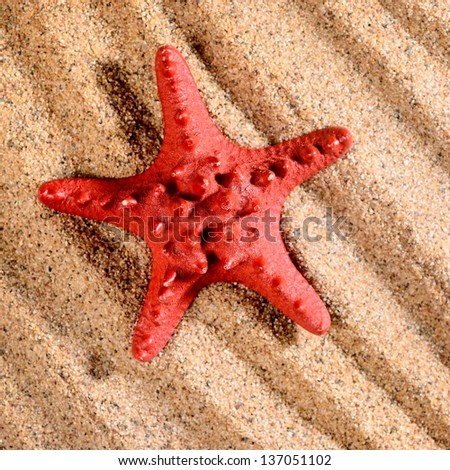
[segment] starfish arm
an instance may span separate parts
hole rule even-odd
[[[55,210],[66,213],[104,222],[134,231],[128,226],[130,217],[134,216],[139,208],[139,180],[135,176],[130,178],[110,179],[70,178],[55,180],[42,184],[38,191],[38,199],[45,205]],[[130,212],[128,216],[128,225],[127,222],[127,208]]]
[[[352,144],[352,136],[346,128],[338,127],[330,127],[308,133],[300,137],[277,144],[266,148],[250,150],[249,160],[254,168],[253,179],[254,184],[267,187],[277,196],[284,198],[297,186],[334,162],[348,151]]]
[[[154,268],[144,304],[134,330],[132,342],[132,353],[136,359],[144,362],[149,361],[159,354],[168,342],[183,315],[197,294],[200,288],[198,281],[201,275],[192,275],[187,279],[178,279],[177,271],[169,266],[161,255],[156,254],[153,264]]]
[[[210,149],[214,140],[221,142],[225,139],[212,120],[198,90],[193,77],[186,62],[178,50],[171,46],[163,46],[158,50],[155,61],[158,91],[160,97],[164,121],[164,135],[163,148],[179,153],[181,148],[188,152],[198,154],[205,150]]]
[[[293,263],[281,239],[277,239],[277,241],[260,248],[259,253],[252,255],[248,262],[241,264],[230,271],[228,279],[246,285],[264,297],[292,320],[313,334],[320,335],[325,334],[330,325],[330,317],[325,305],[313,288],[297,269]]]

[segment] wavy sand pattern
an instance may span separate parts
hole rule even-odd
[[[2,332],[0,347],[2,361],[0,443],[5,448],[288,448],[429,449],[450,447],[449,175],[450,83],[448,64],[449,13],[444,2],[399,0],[362,1],[355,7],[344,1],[235,2],[131,0],[127,2],[7,2],[2,12],[6,46],[2,77],[6,89],[1,124],[5,158],[2,168]],[[130,333],[143,300],[151,270],[151,255],[142,241],[130,235],[123,243],[114,242],[118,232],[106,226],[53,212],[39,205],[34,194],[40,182],[63,176],[124,176],[138,173],[151,164],[162,140],[162,122],[153,69],[155,50],[167,42],[179,48],[186,57],[214,119],[228,136],[243,145],[258,146],[291,138],[319,127],[342,124],[352,130],[356,142],[349,156],[294,190],[285,205],[285,239],[293,259],[312,281],[332,313],[332,329],[321,339],[300,330],[258,295],[238,285],[218,284],[202,290],[162,355],[149,364],[139,364],[130,356]],[[294,234],[306,216],[322,217],[331,206],[334,218],[345,217],[346,238],[310,243]],[[325,236],[325,225],[316,230]]]

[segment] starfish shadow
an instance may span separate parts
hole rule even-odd
[[[109,225],[70,216],[74,223],[64,224],[64,231],[78,251],[96,271],[101,273],[103,279],[108,281],[102,285],[107,288],[108,293],[122,304],[129,306],[129,315],[127,319],[131,329],[145,297],[150,276],[152,264],[151,252],[145,243],[141,242],[139,238],[129,232],[125,232]],[[134,244],[139,243],[138,250],[130,249],[127,245],[129,239],[135,239]],[[147,257],[142,253],[143,249],[147,253]]]
[[[101,62],[97,68],[97,82],[100,88],[105,92],[109,102],[116,112],[119,117],[119,125],[133,153],[138,156],[142,166],[142,170],[146,169],[159,152],[162,140],[161,136],[152,123],[153,118],[152,114],[133,89],[126,74],[117,62]]]
[[[277,339],[281,344],[288,345],[296,344],[297,340],[298,330],[296,324],[256,292],[238,283],[231,284],[239,294],[242,299],[241,303],[250,306],[247,310],[254,320],[259,323]]]

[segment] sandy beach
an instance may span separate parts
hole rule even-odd
[[[0,448],[9,449],[450,449],[450,239],[450,131],[450,81],[448,47],[450,14],[445,1],[380,0],[346,1],[219,1],[19,2],[8,0],[2,12],[5,48],[1,74],[2,85],[1,246],[0,336],[1,384]],[[139,363],[131,356],[131,335],[151,278],[152,256],[144,241],[128,233],[123,239],[114,227],[49,210],[38,202],[35,191],[44,181],[66,177],[124,177],[142,172],[153,163],[163,140],[163,124],[154,71],[154,54],[163,43],[176,46],[186,58],[213,119],[226,136],[243,146],[258,147],[280,142],[326,126],[345,126],[353,132],[354,144],[348,155],[292,191],[284,206],[284,240],[292,258],[325,302],[332,317],[329,333],[318,338],[298,327],[259,295],[240,285],[223,283],[205,287],[188,310],[167,347],[150,363]],[[308,216],[320,219],[313,231],[321,240],[313,242],[298,234]],[[343,237],[327,236],[327,215],[342,222]]]

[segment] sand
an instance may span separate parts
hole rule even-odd
[[[150,1],[106,2],[8,2],[3,10],[4,40],[2,131],[2,186],[1,395],[0,446],[10,449],[112,448],[289,449],[301,448],[434,449],[450,447],[450,428],[449,189],[449,56],[444,54],[449,32],[449,14],[444,2],[396,0],[349,2],[205,2]],[[140,364],[130,356],[131,331],[141,307],[151,273],[151,254],[143,241],[129,234],[122,242],[115,228],[54,212],[37,203],[36,188],[49,179],[73,176],[119,177],[138,173],[151,164],[160,146],[163,126],[153,67],[156,48],[168,42],[184,53],[212,116],[226,135],[240,144],[254,147],[285,140],[324,126],[341,125],[350,128],[356,141],[349,155],[293,191],[284,206],[285,238],[290,254],[324,299],[333,318],[329,334],[318,338],[298,328],[258,295],[239,285],[217,284],[201,290],[166,349],[152,363]],[[314,244],[297,235],[306,217],[319,217],[323,223],[313,233],[326,235],[325,214],[330,207],[335,220],[343,216],[344,239],[324,237]]]

